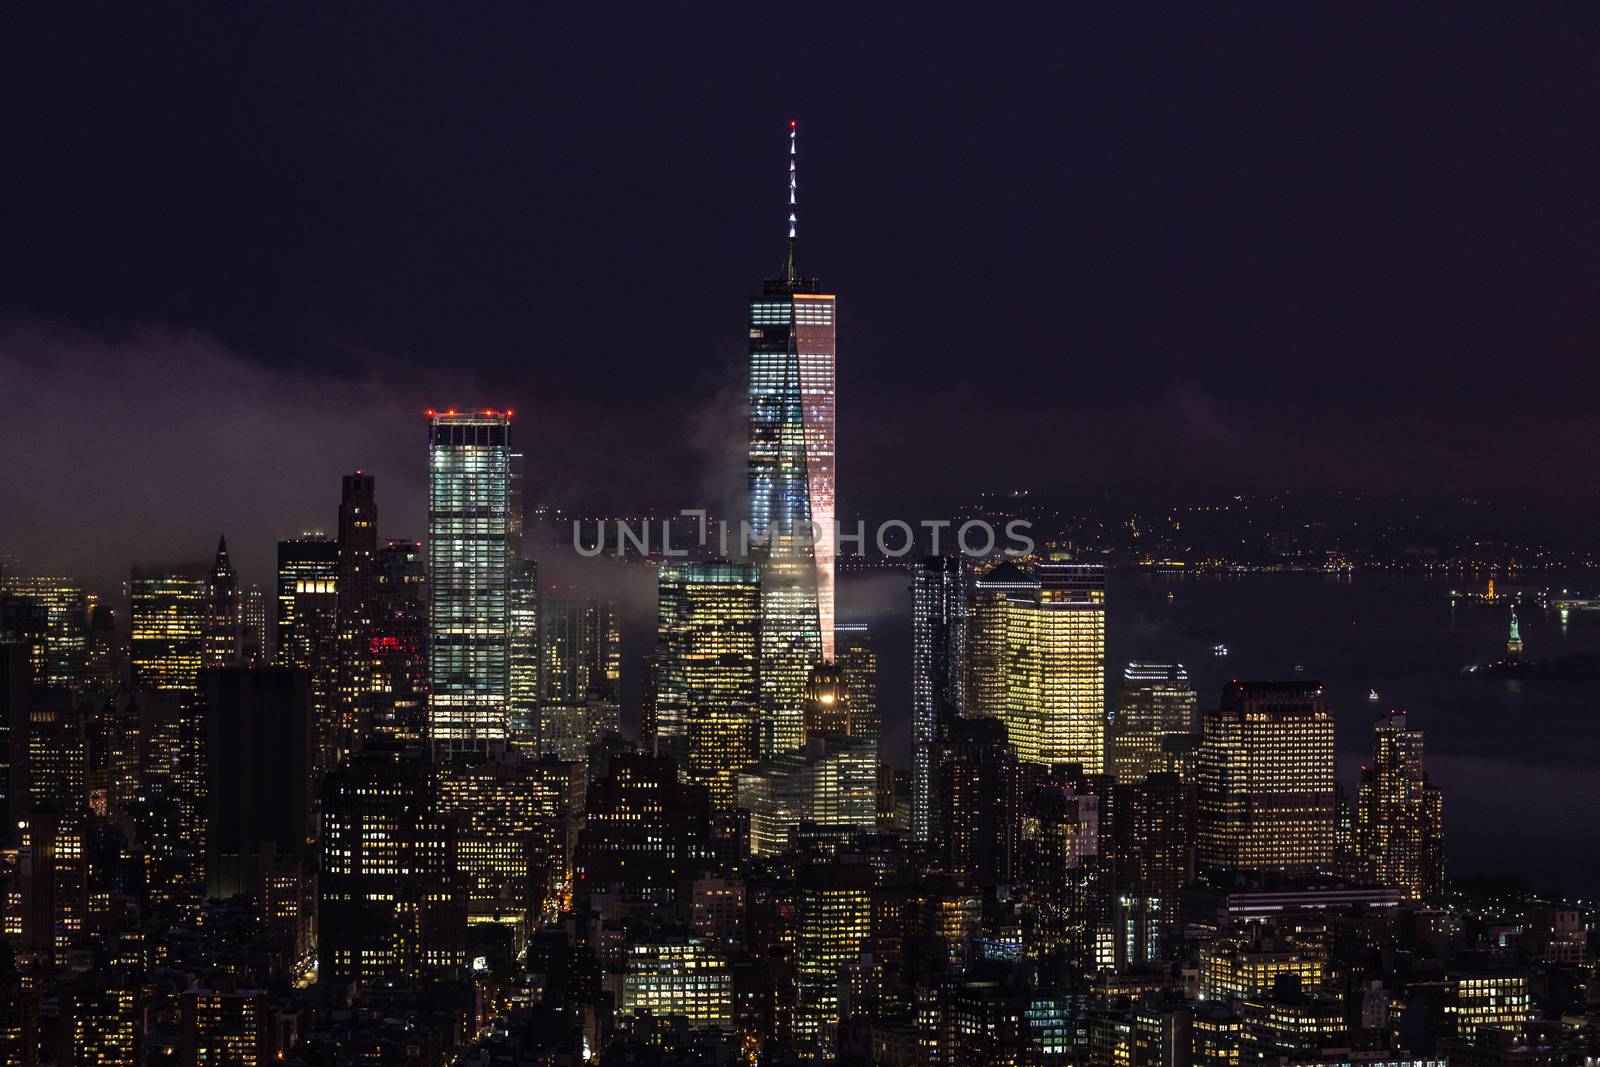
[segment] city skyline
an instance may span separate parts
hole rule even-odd
[[[0,13],[25,46],[0,75],[7,230],[0,285],[0,515],[0,1063],[25,1067],[1584,1067],[1600,1064],[1600,502],[1589,483],[1594,188],[1600,150],[1571,134],[1600,100],[1600,16],[1567,8],[1039,10],[773,12],[387,9],[377,18],[286,6],[64,21],[53,10]]]

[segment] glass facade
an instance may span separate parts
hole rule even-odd
[[[201,665],[208,597],[205,573],[196,567],[175,572],[134,569],[131,586],[131,659],[135,687],[144,690],[184,693],[194,690]]]
[[[511,490],[508,413],[489,412],[432,414],[429,439],[428,554],[430,666],[429,739],[437,756],[485,752],[506,741],[509,694],[509,642]]]
[[[665,562],[658,571],[658,624],[656,666],[655,729],[658,751],[682,761],[689,779],[707,788],[714,808],[724,811],[733,805],[736,792],[736,772],[761,758],[757,663],[760,633],[761,568],[753,564],[721,561]]]

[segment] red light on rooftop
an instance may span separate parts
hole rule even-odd
[[[791,129],[796,128],[797,124],[796,120],[792,119],[790,123]]]
[[[425,415],[431,418],[436,416],[436,411],[430,408],[425,410]]]

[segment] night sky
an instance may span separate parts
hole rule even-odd
[[[524,4],[8,5],[0,22],[0,476],[5,488],[0,544],[21,555],[119,574],[135,559],[198,557],[229,527],[247,566],[266,567],[273,538],[332,522],[341,470],[376,470],[387,535],[419,535],[424,406],[513,406],[531,467],[559,502],[611,510],[722,501],[739,474],[745,302],[783,256],[786,124],[799,119],[801,259],[840,296],[840,481],[846,513],[1019,485],[1073,492],[1113,485],[1180,490],[1346,487],[1555,496],[1589,491],[1600,283],[1600,10],[1591,5],[1164,5],[1137,13],[1075,5],[556,6]]]

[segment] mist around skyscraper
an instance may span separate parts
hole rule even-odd
[[[1015,411],[992,410],[990,486],[936,515],[894,515],[865,489],[885,467],[932,463],[914,448],[852,452],[848,444],[932,415],[860,404],[849,388],[872,358],[870,332],[853,333],[850,249],[808,238],[812,181],[854,185],[845,167],[809,169],[810,126],[784,118],[748,150],[770,164],[769,260],[741,264],[745,291],[708,292],[674,275],[664,248],[629,249],[650,276],[619,278],[616,317],[593,325],[595,349],[671,329],[625,308],[629,285],[663,284],[728,311],[724,341],[739,354],[739,426],[712,445],[735,482],[659,514],[570,508],[555,488],[571,475],[522,434],[565,403],[560,395],[449,395],[408,416],[405,471],[393,489],[356,447],[313,505],[323,529],[240,523],[204,532],[205,558],[184,558],[191,531],[171,530],[171,559],[129,559],[113,537],[103,550],[126,580],[108,591],[46,559],[0,556],[0,1042],[5,1064],[116,1067],[883,1064],[910,1067],[1588,1067],[1600,1061],[1600,925],[1582,881],[1535,886],[1473,825],[1487,806],[1586,848],[1586,803],[1429,740],[1461,734],[1452,701],[1479,702],[1508,736],[1558,725],[1578,748],[1600,657],[1583,631],[1600,598],[1561,578],[1592,559],[1466,536],[1446,561],[1391,526],[1361,543],[1282,496],[1232,496],[1129,510],[1040,499],[1013,485]],[[1367,614],[1347,594],[1367,580],[1388,600]],[[1528,810],[1572,812],[1571,833]],[[1027,374],[996,351],[996,375]]]

